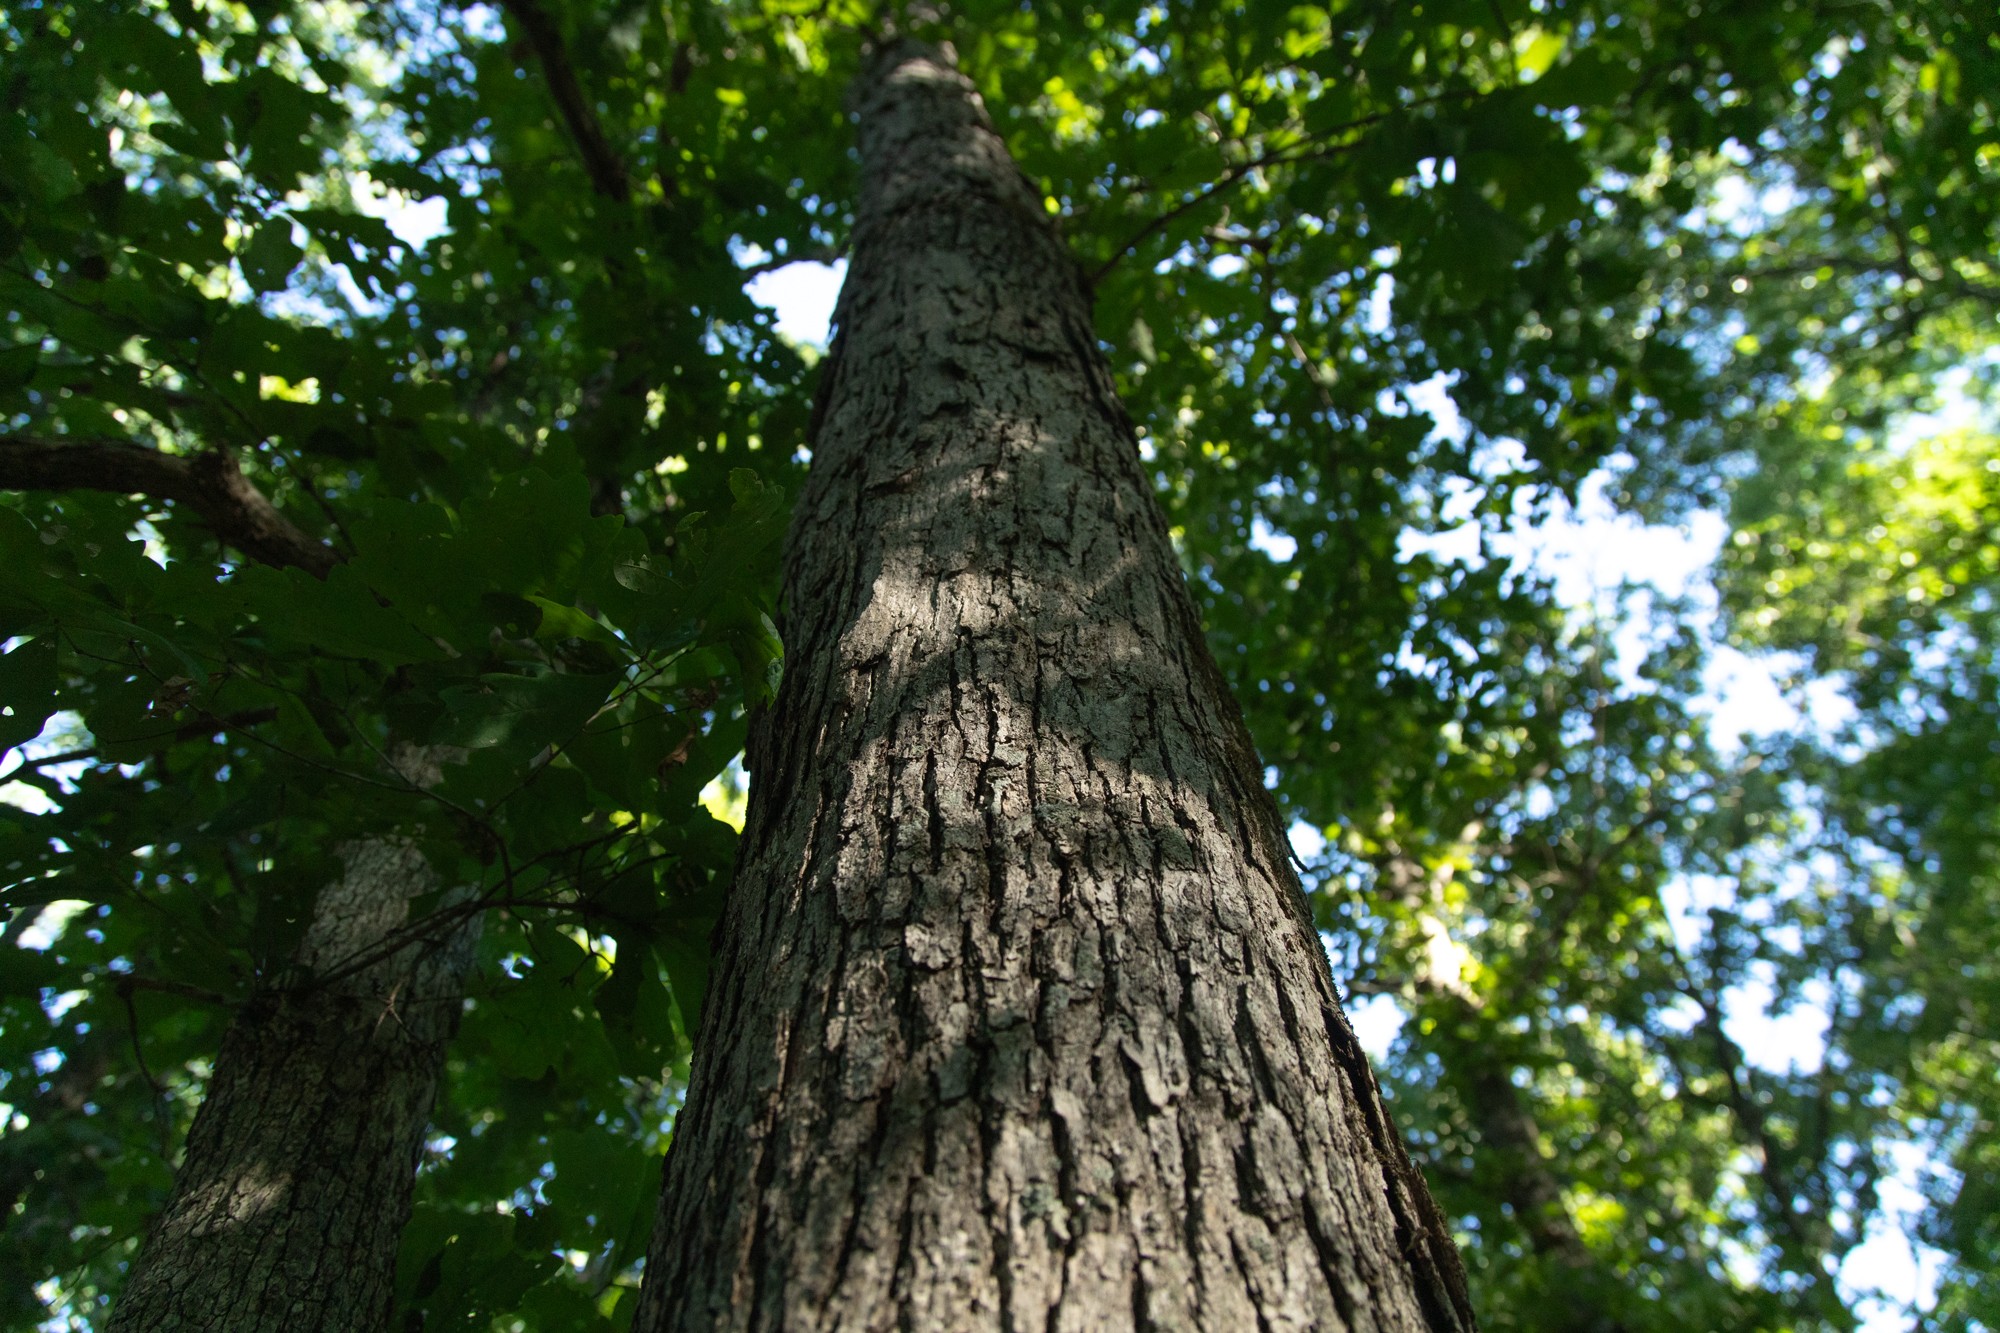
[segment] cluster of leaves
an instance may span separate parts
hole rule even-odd
[[[401,940],[484,915],[481,952],[406,1247],[407,1300],[442,1326],[521,1306],[593,1324],[611,1310],[643,1249],[655,1172],[705,981],[706,942],[735,842],[701,798],[740,749],[747,715],[775,684],[775,563],[794,463],[759,434],[797,437],[807,362],[769,335],[700,199],[677,209],[584,191],[538,100],[484,98],[517,120],[492,126],[475,91],[479,59],[513,77],[508,50],[419,15],[136,4],[21,10],[6,22],[12,116],[0,189],[0,273],[9,315],[0,398],[10,450],[63,449],[83,490],[29,491],[4,511],[4,743],[26,748],[0,836],[8,908],[4,1030],[7,1316],[32,1325],[54,1309],[87,1321],[114,1287],[162,1193],[225,1022],[253,989],[284,982],[319,890],[339,876],[343,847],[385,837],[414,843],[448,891],[417,902]],[[135,457],[183,479],[220,466],[275,504],[276,554],[230,527],[229,500],[133,479]],[[452,238],[412,248],[366,210],[380,187],[453,197]],[[656,268],[633,238],[642,229],[707,259]],[[487,222],[487,211],[539,196],[582,206],[529,210],[521,226]],[[410,775],[410,750],[448,756],[435,783]]]
[[[775,551],[815,354],[776,337],[745,285],[762,267],[839,252],[852,176],[840,95],[869,34],[890,23],[948,39],[1077,250],[1214,644],[1292,817],[1328,832],[1314,897],[1348,985],[1409,1016],[1382,1075],[1464,1238],[1485,1316],[1494,1328],[1843,1328],[1854,1322],[1834,1271],[1870,1225],[1886,1139],[1905,1135],[1943,1161],[1928,1235],[1954,1259],[1940,1314],[1995,1323],[1994,864],[1996,523],[1992,439],[1975,431],[1910,450],[1888,432],[1954,366],[1968,395],[1990,393],[2000,231],[2000,36],[1976,7],[1638,6],[1576,0],[1196,4],[969,0],[902,15],[853,0],[345,7],[270,0],[91,0],[0,15],[0,463],[60,444],[73,470],[0,508],[0,744],[22,747],[0,833],[0,1079],[0,1296],[12,1321],[96,1320],[155,1207],[233,1003],[280,975],[344,844],[412,839],[451,887],[409,930],[479,909],[487,922],[404,1249],[402,1301],[430,1327],[591,1328],[626,1317],[734,836],[702,805],[772,681]],[[1700,714],[1708,641],[1675,606],[1636,672],[1614,625],[1579,620],[1503,544],[1609,472],[1619,501],[1653,518],[1727,504],[1726,623],[1746,646],[1785,650],[1852,701],[1844,733],[1736,750],[1710,740]],[[1826,1055],[1814,1067],[1758,1068],[1731,1034],[1745,987],[1826,1012]],[[276,547],[217,524],[212,477],[237,474],[272,504]],[[429,198],[444,230],[410,245],[380,215]],[[435,785],[405,777],[405,746],[450,754]],[[1707,885],[1714,913],[1667,909]]]
[[[1928,1185],[1935,1207],[1925,1222],[1926,1237],[1955,1259],[1938,1302],[1941,1319],[2000,1324],[2000,1235],[1993,1222],[2000,1199],[2000,1118],[1993,1103],[2000,980],[1994,961],[1993,905],[2000,890],[2000,834],[1991,815],[2000,790],[2000,659],[1995,652],[2000,574],[2000,441],[1991,431],[1949,428],[1894,448],[1829,419],[1851,419],[1834,393],[1801,409],[1848,449],[1745,484],[1723,586],[1742,638],[1798,655],[1800,673],[1837,680],[1850,713],[1829,735],[1790,747],[1783,759],[1821,792],[1827,849],[1856,890],[1839,896],[1845,911],[1866,913],[1852,949],[1866,995],[1852,1039],[1858,1062],[1895,1081],[1902,1094],[1893,1107],[1905,1136],[1942,1145],[1942,1160]]]
[[[743,473],[741,502],[712,534],[683,529],[675,561],[660,560],[622,519],[589,515],[586,481],[529,470],[496,478],[495,494],[458,509],[383,499],[347,525],[355,553],[322,582],[300,571],[250,567],[223,581],[193,562],[148,560],[116,502],[63,503],[37,527],[21,510],[6,510],[8,669],[16,735],[37,733],[50,710],[92,741],[87,752],[45,756],[14,775],[49,811],[9,808],[0,855],[23,924],[50,902],[85,907],[45,952],[9,951],[27,971],[9,990],[18,1001],[85,988],[90,1001],[61,1009],[55,1032],[25,1012],[6,1025],[13,1056],[29,1067],[57,1036],[131,1028],[139,1058],[158,1065],[150,1027],[228,1011],[288,968],[320,887],[339,877],[339,849],[363,836],[414,842],[453,895],[423,903],[402,938],[439,930],[464,912],[493,912],[488,954],[535,958],[480,996],[461,1043],[490,1081],[477,1106],[508,1100],[492,1076],[536,1084],[556,1058],[608,1054],[562,1090],[600,1097],[682,1060],[704,980],[703,952],[734,839],[697,804],[701,788],[741,746],[744,706],[766,693],[775,654],[756,573],[777,541],[778,497]],[[615,968],[558,967],[573,936],[616,942]],[[418,784],[396,754],[407,745],[450,755],[439,782]],[[149,1092],[186,1102],[193,1084],[140,1068]],[[42,1133],[73,1128],[37,1117],[10,1148],[40,1156]],[[155,1186],[163,1162],[130,1154],[116,1166]],[[54,1208],[104,1202],[102,1189],[42,1198]],[[373,960],[365,956],[330,963],[321,985]],[[19,1252],[58,1270],[61,1254]],[[151,1014],[143,1032],[133,1004],[142,994]]]

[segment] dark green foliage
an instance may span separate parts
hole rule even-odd
[[[259,564],[195,505],[128,487],[8,490],[0,530],[0,745],[21,747],[0,822],[0,1102],[0,1307],[9,1326],[100,1319],[170,1172],[229,1012],[255,988],[292,983],[291,952],[347,841],[414,838],[448,884],[429,921],[483,907],[488,925],[404,1247],[403,1300],[425,1328],[589,1328],[626,1320],[735,841],[714,794],[780,667],[772,589],[815,363],[746,295],[747,265],[837,254],[853,177],[841,93],[868,34],[891,22],[953,40],[1025,172],[1064,219],[1212,637],[1291,817],[1328,832],[1314,900],[1346,986],[1396,998],[1411,1019],[1381,1074],[1462,1235],[1489,1328],[1825,1329],[1854,1322],[1834,1271],[1861,1238],[1896,1139],[1934,1170],[1923,1234],[1950,1259],[1938,1327],[1996,1322],[1996,872],[1995,457],[1990,430],[1912,444],[1903,424],[1950,380],[1985,405],[2000,307],[2000,40],[1990,6],[1707,5],[966,3],[913,17],[860,3],[325,6],[95,0],[15,6],[0,21],[0,486],[16,439],[228,459],[334,564],[328,576]],[[1841,732],[1719,744],[1701,718],[1711,608],[1629,597],[1593,621],[1505,558],[1504,541],[1606,475],[1617,503],[1655,520],[1726,506],[1720,634],[1788,658],[1855,709]],[[1727,1014],[1749,992],[1827,1012],[1826,1057],[1786,1073],[1745,1057]],[[446,230],[413,247],[377,215],[383,194],[440,201]],[[1514,1088],[1542,1147],[1507,1150],[1488,1114],[1497,1086]],[[409,743],[458,748],[428,791],[389,761]],[[1671,911],[1694,884],[1725,887],[1711,916]],[[1424,393],[1448,393],[1463,429],[1438,429]],[[1456,558],[1420,541],[1455,529],[1479,554]],[[1561,1204],[1523,1211],[1537,1165]]]

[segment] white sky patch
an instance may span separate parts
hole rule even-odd
[[[745,289],[753,301],[776,312],[776,331],[801,343],[823,348],[828,345],[834,308],[848,268],[844,258],[830,265],[811,261],[798,261],[756,276]],[[763,262],[768,258],[751,246],[737,256],[739,262],[747,265]]]
[[[356,210],[368,216],[379,218],[398,239],[413,249],[420,249],[432,239],[448,231],[448,200],[441,195],[418,199],[402,191],[392,190],[383,195],[376,194],[365,174],[355,182]]]
[[[1994,428],[1995,423],[1983,415],[1980,396],[1969,392],[1975,368],[2000,365],[2000,347],[1985,352],[1973,363],[1948,370],[1938,377],[1937,386],[1938,407],[1936,411],[1915,416],[1908,420],[1897,434],[1901,440],[1911,442],[1951,432]]]
[[[1385,995],[1370,995],[1347,1001],[1343,1007],[1358,1039],[1372,1061],[1385,1062],[1406,1021],[1406,1016],[1392,997]]]
[[[1570,606],[1592,606],[1625,583],[1647,584],[1672,597],[1700,594],[1707,587],[1709,571],[1725,537],[1728,525],[1720,514],[1701,510],[1680,526],[1649,525],[1618,511],[1607,495],[1615,478],[1602,468],[1586,479],[1574,506],[1560,504],[1547,519],[1531,527],[1517,520],[1495,543],[1497,551],[1553,580],[1557,599]]]
[[[1378,334],[1385,332],[1391,324],[1395,284],[1391,275],[1385,272],[1379,275],[1367,301],[1364,325],[1369,331]],[[1378,252],[1378,263],[1382,255]]]
[[[1700,612],[1711,617],[1720,609],[1711,574],[1729,529],[1724,516],[1714,511],[1697,511],[1679,525],[1652,525],[1619,511],[1609,496],[1616,479],[1613,468],[1600,468],[1585,479],[1574,505],[1559,499],[1534,522],[1520,515],[1482,551],[1478,526],[1470,517],[1476,496],[1470,483],[1460,482],[1439,507],[1441,520],[1454,525],[1437,532],[1406,531],[1399,537],[1399,560],[1421,552],[1441,561],[1479,565],[1487,555],[1508,559],[1519,569],[1550,580],[1558,602],[1615,621],[1620,618],[1619,594],[1626,587],[1649,588],[1668,598],[1689,598]],[[1753,656],[1725,644],[1711,644],[1699,705],[1708,716],[1716,742],[1726,748],[1739,748],[1745,736],[1764,736],[1792,728],[1807,718],[1828,734],[1853,715],[1837,680],[1815,681],[1804,690],[1804,712],[1787,693],[1780,677],[1797,667],[1796,659],[1777,654]],[[1401,391],[1401,398],[1436,422],[1432,436],[1463,440],[1468,430],[1449,393],[1450,378],[1440,375]],[[1482,447],[1479,469],[1488,477],[1526,468],[1525,452],[1517,441],[1503,439]],[[1646,653],[1645,625],[1632,620],[1614,635],[1620,674],[1629,679]]]
[[[1476,523],[1467,522],[1437,533],[1423,533],[1407,528],[1398,537],[1397,558],[1400,563],[1406,563],[1420,553],[1441,563],[1466,565],[1476,567],[1484,563],[1480,530]]]
[[[466,6],[461,12],[468,33],[481,41],[496,42],[504,40],[506,32],[504,20],[499,9],[491,5],[480,3]]]
[[[1900,1333],[1910,1326],[1908,1311],[1933,1307],[1946,1256],[1913,1238],[1915,1224],[1927,1206],[1920,1187],[1926,1168],[1933,1165],[1920,1146],[1906,1143],[1883,1144],[1891,1168],[1877,1183],[1879,1205],[1866,1228],[1866,1238],[1845,1256],[1837,1278],[1850,1295],[1861,1297],[1856,1303],[1862,1333]]]
[[[1298,544],[1296,539],[1275,529],[1260,512],[1252,517],[1252,532],[1248,543],[1251,547],[1264,553],[1277,563],[1288,563],[1296,554]]]
[[[37,737],[0,753],[0,803],[11,805],[32,815],[40,815],[56,808],[56,803],[39,787],[20,781],[5,781],[32,760],[42,759],[80,749],[93,743],[77,712],[65,710],[49,716]],[[43,775],[67,786],[89,766],[89,759],[83,759],[42,770]]]

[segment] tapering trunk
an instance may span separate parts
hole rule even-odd
[[[453,926],[444,936],[403,946],[343,977],[353,963],[369,961],[406,920],[409,900],[436,887],[422,856],[405,844],[374,840],[344,849],[345,874],[322,894],[299,954],[300,975],[247,1004],[225,1036],[169,1202],[152,1229],[111,1316],[111,1333],[198,1330],[258,1333],[386,1330],[392,1313],[396,1255],[447,1040],[456,1027],[477,921]]]
[[[1467,1087],[1474,1101],[1470,1109],[1482,1143],[1489,1151],[1487,1162],[1496,1171],[1502,1195],[1526,1232],[1536,1254],[1574,1268],[1590,1267],[1592,1260],[1565,1205],[1561,1184],[1543,1159],[1543,1139],[1533,1117],[1506,1070],[1494,1063],[1482,1062],[1474,1054],[1467,1062],[1475,1065]]]
[[[637,1329],[1469,1329],[1472,1323],[1452,1242],[1391,1125],[1334,989],[1251,745],[1210,657],[1090,322],[1087,294],[1037,195],[1013,167],[968,83],[937,53],[907,43],[875,58],[857,91],[863,184],[853,255],[787,558],[785,683],[751,740],[752,797],[737,879],[724,917],[690,1093],[676,1130]]]
[[[1510,1270],[1504,1282],[1513,1293],[1509,1302],[1521,1327],[1541,1333],[1628,1333],[1628,1318],[1643,1314],[1644,1300],[1611,1264],[1601,1262],[1588,1246],[1570,1210],[1559,1170],[1535,1117],[1531,1099],[1512,1081],[1515,1067],[1499,1034],[1487,1031],[1478,1004],[1470,995],[1447,993],[1450,1006],[1434,1031],[1431,1052],[1458,1090],[1479,1141],[1475,1159],[1476,1186],[1506,1202],[1534,1257],[1524,1265],[1515,1246],[1496,1232],[1485,1237],[1493,1243],[1493,1262]]]

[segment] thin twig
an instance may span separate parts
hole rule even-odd
[[[503,7],[514,19],[537,58],[560,115],[571,133],[595,191],[605,198],[619,202],[629,201],[631,193],[625,166],[612,147],[593,108],[585,98],[553,16],[536,0],[502,0]]]
[[[116,990],[123,1003],[128,1019],[132,1050],[140,1072],[153,1094],[156,1123],[159,1131],[162,1158],[171,1157],[171,1135],[167,1115],[167,1091],[152,1073],[144,1055],[139,1030],[139,1023],[129,978],[122,978]]]
[[[223,994],[186,983],[125,973],[118,978],[118,988],[122,994],[135,990],[153,991],[220,1007],[230,1007],[234,1002]]]
[[[1352,149],[1358,141],[1325,145],[1325,140],[1358,131],[1424,106],[1450,101],[1476,99],[1490,94],[1481,90],[1462,90],[1422,99],[1350,121],[1231,167],[1220,177],[1141,228],[1088,277],[1093,287],[1129,253],[1151,236],[1259,169],[1322,160]],[[1315,144],[1324,144],[1309,151],[1299,151]]]
[[[167,739],[188,740],[220,730],[224,731],[256,725],[273,720],[279,715],[277,707],[266,707],[232,714],[225,717],[203,712],[195,719],[172,729],[133,737],[133,742],[147,742]],[[95,760],[102,747],[92,746],[27,760],[25,767],[46,768],[79,761]]]

